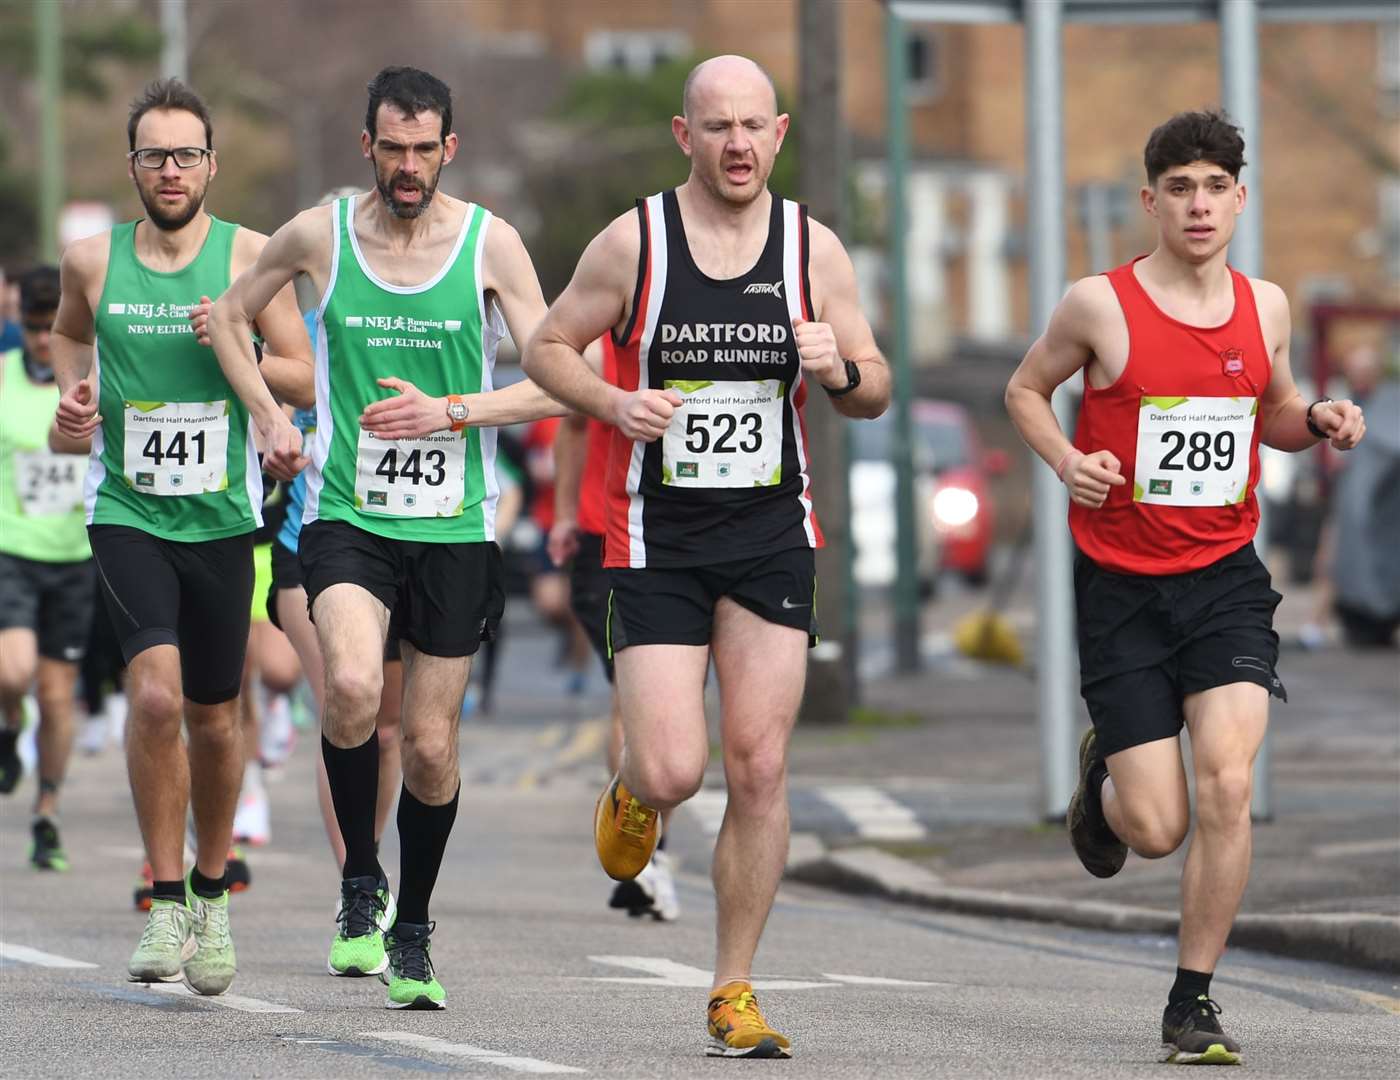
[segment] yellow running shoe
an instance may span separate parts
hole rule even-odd
[[[650,861],[658,839],[658,811],[641,803],[627,791],[616,775],[598,800],[595,812],[595,846],[603,869],[613,879],[622,881],[634,879]]]
[[[791,1057],[790,1040],[770,1028],[762,1014],[749,982],[735,981],[712,992],[708,1006],[708,1028],[711,1040],[707,1047],[707,1056],[770,1058]]]

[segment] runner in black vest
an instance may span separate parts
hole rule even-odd
[[[712,655],[720,684],[728,807],[714,855],[718,948],[709,1009],[710,1053],[725,1056],[788,1057],[790,1040],[770,1029],[753,999],[749,971],[784,866],[787,845],[786,749],[805,681],[805,649],[814,636],[814,550],[822,540],[809,502],[802,411],[813,379],[848,417],[877,417],[889,403],[889,373],[859,306],[853,267],[839,240],[796,204],[773,197],[765,186],[788,125],[766,72],[747,59],[730,56],[708,60],[691,72],[672,132],[691,162],[691,177],[675,191],[651,196],[613,222],[588,247],[571,282],[524,353],[525,370],[554,397],[619,429],[609,453],[605,565],[611,568],[609,630],[626,738],[620,770],[599,801],[594,837],[604,869],[617,880],[633,877],[646,865],[656,842],[657,813],[677,806],[700,787],[708,753],[702,689]],[[582,358],[585,345],[611,329],[618,353],[617,385],[599,379]]]

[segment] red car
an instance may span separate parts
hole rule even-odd
[[[911,403],[911,418],[915,444],[915,468],[918,473],[932,472],[935,487],[932,503],[933,524],[941,540],[941,567],[958,572],[973,583],[983,583],[987,579],[991,549],[995,535],[996,510],[990,479],[1006,472],[1009,462],[1005,451],[984,449],[968,411],[962,405],[940,400],[920,399]]]

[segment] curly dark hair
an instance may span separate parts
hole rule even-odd
[[[1145,146],[1144,159],[1148,184],[1153,185],[1163,173],[1174,167],[1202,161],[1217,165],[1237,181],[1244,164],[1244,140],[1240,128],[1231,122],[1222,109],[1179,112],[1153,130]]]

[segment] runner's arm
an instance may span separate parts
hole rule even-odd
[[[1282,289],[1270,282],[1251,279],[1262,324],[1266,327],[1266,339],[1274,340],[1270,380],[1260,400],[1261,419],[1260,438],[1262,443],[1276,449],[1293,452],[1310,448],[1320,441],[1307,427],[1308,403],[1302,398],[1292,377],[1289,353],[1291,324],[1287,299]],[[1328,434],[1334,448],[1345,450],[1355,446],[1364,434],[1365,424],[1361,409],[1349,400],[1318,403],[1312,411],[1313,423]]]
[[[634,286],[640,255],[640,238],[635,214],[627,213],[614,220],[587,247],[571,280],[522,354],[522,367],[552,396],[578,410],[619,428],[627,438],[653,441],[663,433],[681,399],[674,391],[660,391],[642,387],[630,393],[610,384],[584,359],[588,346],[621,322]]]
[[[263,354],[258,370],[276,399],[299,408],[311,408],[315,405],[314,362],[305,324],[299,310],[293,285],[288,282],[256,317],[256,328],[263,341]],[[269,241],[264,235],[241,228],[236,237],[234,256],[235,278],[255,262]]]
[[[548,554],[556,566],[562,566],[576,553],[578,546],[578,514],[582,476],[585,464],[587,441],[587,418],[581,414],[572,413],[564,418],[557,432],[553,448],[555,472],[554,479],[554,498],[555,520],[547,541]]]
[[[90,453],[91,447],[91,438],[73,438],[63,433],[55,421],[50,427],[47,438],[48,449],[56,453],[85,455]]]
[[[1121,463],[1109,450],[1098,450],[1086,455],[1076,450],[1061,428],[1050,403],[1056,388],[1091,362],[1094,326],[1113,297],[1102,290],[1111,288],[1101,276],[1079,280],[1057,306],[1043,335],[1032,345],[1008,383],[1004,401],[1011,419],[1024,442],[1056,472],[1069,491],[1072,501],[1091,509],[1103,505],[1111,486],[1120,486],[1126,482],[1120,472]]]
[[[810,265],[815,315],[831,330],[835,355],[830,377],[819,379],[824,387],[839,391],[848,381],[843,360],[851,360],[860,371],[860,386],[846,394],[829,399],[837,411],[851,418],[876,418],[887,410],[891,397],[891,382],[889,369],[875,342],[873,334],[861,308],[853,264],[838,237],[827,227],[809,218],[812,253]],[[820,341],[826,336],[810,329],[802,336]]]
[[[109,234],[104,233],[71,244],[64,252],[60,265],[60,299],[50,339],[52,364],[61,396],[55,417],[55,425],[63,436],[80,441],[88,440],[101,423],[97,390],[91,378],[95,330],[90,291],[94,283],[105,279]]]

